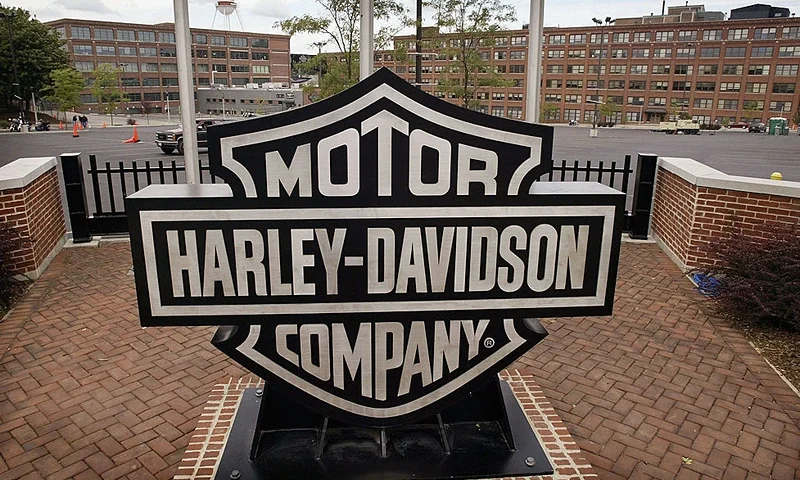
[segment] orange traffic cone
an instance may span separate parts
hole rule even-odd
[[[140,142],[140,139],[137,132],[136,126],[134,126],[133,132],[133,136],[129,139],[123,141],[122,143],[136,143]]]
[[[79,137],[78,130],[78,124],[79,123],[75,122],[73,128],[73,135],[72,133],[73,138]]]
[[[79,130],[83,130],[84,128],[81,122],[77,122],[77,123]]]

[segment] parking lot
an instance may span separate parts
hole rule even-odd
[[[724,130],[712,134],[705,132],[698,136],[678,135],[667,135],[643,129],[601,128],[598,138],[589,138],[589,129],[585,127],[556,126],[553,158],[584,161],[621,161],[626,153],[635,156],[637,152],[653,153],[663,156],[689,157],[729,174],[768,178],[773,171],[781,172],[785,180],[800,181],[800,137],[794,131],[789,137]],[[132,135],[132,127],[96,128],[80,131],[80,138],[72,138],[71,131],[19,133],[0,133],[0,166],[21,157],[59,155],[66,152],[82,152],[85,159],[90,154],[95,154],[100,162],[123,163],[127,165],[134,160],[156,162],[160,160],[182,160],[180,155],[164,155],[153,142],[156,130],[168,127],[142,126],[138,128],[141,144],[121,144]],[[207,161],[207,153],[201,151],[201,161]]]

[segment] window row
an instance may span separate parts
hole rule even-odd
[[[715,41],[724,40],[724,29],[710,29],[701,31],[695,30],[664,31],[650,32],[629,32],[607,33],[602,36],[602,43],[630,43],[686,41]],[[764,40],[777,39],[779,30],[777,27],[766,27],[762,28],[732,28],[727,30],[727,40]],[[599,33],[589,34],[552,34],[548,36],[547,43],[552,45],[569,44],[573,45],[591,43],[601,43],[601,37]],[[800,27],[784,27],[780,30],[782,39],[800,39]]]
[[[70,31],[72,39],[84,39],[130,41],[169,43],[175,43],[175,34],[171,32],[138,31],[129,29],[116,29],[95,27],[92,35],[92,28],[88,27],[71,26]],[[252,38],[231,36],[199,34],[193,34],[193,43],[204,45],[208,44],[220,46],[249,47],[269,48],[269,39],[263,38]],[[65,36],[64,27],[55,28],[63,38]]]

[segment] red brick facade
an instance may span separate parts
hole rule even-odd
[[[735,188],[727,188],[697,185],[704,183],[701,176],[692,182],[665,167],[662,160],[658,171],[652,218],[651,231],[662,246],[682,268],[691,269],[715,263],[705,247],[725,232],[739,231],[751,238],[764,239],[768,238],[772,226],[779,224],[800,224],[800,185],[787,182],[788,186],[797,185],[798,196],[751,191],[764,184],[760,180],[750,188],[745,184]],[[776,181],[775,186],[783,186]]]
[[[56,167],[54,166],[32,182],[22,187],[0,190],[0,222],[14,228],[28,244],[23,248],[12,255],[14,269],[20,274],[26,274],[38,277],[50,258],[53,251],[61,246],[66,233]]]

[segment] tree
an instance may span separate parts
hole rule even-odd
[[[555,119],[555,115],[559,110],[559,105],[552,103],[545,103],[541,105],[540,114],[540,121],[545,122],[543,121]]]
[[[446,42],[439,51],[452,61],[450,68],[443,72],[439,81],[440,88],[447,93],[455,95],[466,108],[476,108],[481,104],[475,97],[478,89],[482,87],[494,87],[507,86],[508,82],[496,71],[491,69],[489,61],[482,54],[478,47],[494,45],[496,32],[505,28],[504,24],[515,21],[516,17],[514,7],[499,0],[427,0],[426,5],[433,8],[436,25],[441,33],[449,34]]]
[[[759,108],[757,101],[745,101],[743,107],[743,111],[746,115],[749,120],[756,119],[760,122],[762,120],[763,108]]]
[[[360,34],[360,0],[316,0],[323,10],[322,15],[316,16],[307,15],[293,17],[276,23],[275,26],[291,36],[298,33],[322,34],[327,35],[329,41],[333,42],[338,52],[335,60],[329,55],[322,54],[316,56],[314,62],[310,66],[319,66],[321,62],[325,62],[325,75],[321,75],[320,82],[321,98],[332,95],[357,83],[359,79],[358,57]],[[407,10],[399,0],[374,0],[374,16],[376,20],[402,19],[406,24]],[[388,36],[385,32],[380,32],[377,38],[384,38]]]
[[[16,83],[6,22],[11,22],[19,83],[19,94],[25,103],[25,109],[29,110],[32,93],[38,95],[51,81],[50,71],[68,67],[69,61],[68,53],[62,48],[63,41],[56,32],[50,29],[37,20],[31,19],[29,11],[20,8],[0,6],[0,11],[8,17],[0,19],[0,80],[0,104],[8,108],[14,104],[14,97],[17,93]]]
[[[613,117],[615,113],[621,109],[620,105],[613,101],[614,100],[610,100],[600,105],[599,106],[599,113],[601,118],[605,118],[606,122],[608,122],[610,117]]]
[[[109,64],[104,63],[97,66],[93,73],[94,79],[91,89],[93,94],[96,98],[98,105],[98,110],[104,113],[111,115],[111,125],[114,125],[113,120],[113,114],[120,101],[124,100],[122,91],[119,86],[119,76],[121,69],[116,68]]]
[[[50,76],[53,84],[47,88],[48,94],[45,98],[56,105],[60,111],[65,112],[76,108],[81,105],[80,96],[80,92],[84,87],[84,80],[82,74],[76,70],[71,68],[63,68],[51,72]]]

